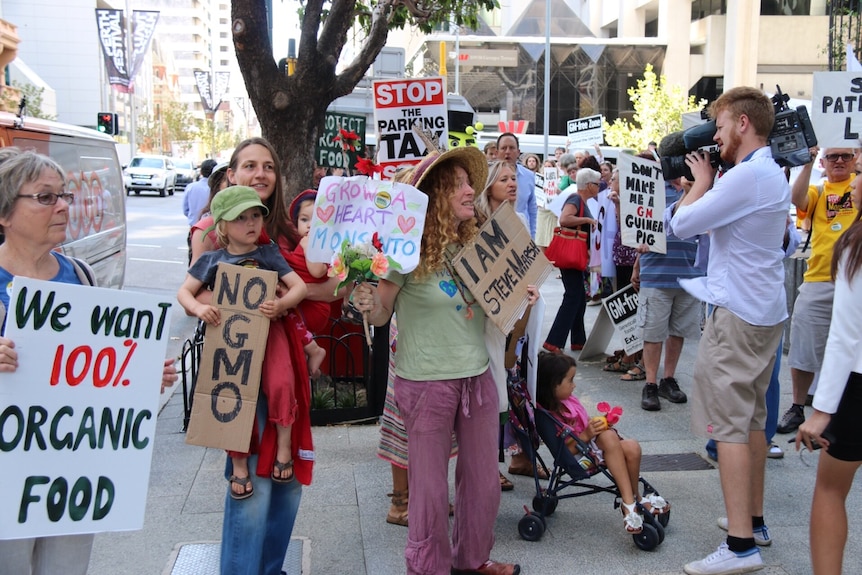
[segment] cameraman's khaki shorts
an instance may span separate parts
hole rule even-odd
[[[696,435],[730,443],[748,443],[750,431],[764,430],[766,417],[765,395],[769,384],[776,355],[776,351],[784,326],[783,322],[774,326],[755,326],[744,321],[726,309],[717,306],[708,318],[700,341],[695,367],[691,408],[691,431]]]

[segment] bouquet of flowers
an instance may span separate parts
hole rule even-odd
[[[347,239],[342,242],[340,250],[334,253],[328,273],[329,277],[337,277],[339,283],[336,288],[335,293],[347,284],[379,279],[391,269],[400,271],[401,265],[383,252],[383,245],[375,231],[370,242],[354,245]],[[372,345],[367,318],[363,313],[363,323],[368,345]]]

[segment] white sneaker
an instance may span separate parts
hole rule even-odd
[[[769,546],[772,542],[767,526],[765,525],[761,527],[753,530],[753,534],[756,546]],[[726,531],[728,530],[728,521],[727,517],[718,517],[717,523],[720,528]]]
[[[730,550],[726,543],[722,543],[716,551],[702,560],[684,565],[684,572],[690,575],[728,575],[745,573],[759,570],[764,567],[760,552],[756,547],[745,555],[741,556]]]

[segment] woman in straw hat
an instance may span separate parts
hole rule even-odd
[[[479,230],[474,204],[474,186],[483,186],[487,178],[487,160],[478,148],[464,146],[441,154],[432,151],[417,167],[410,183],[430,196],[420,248],[420,262],[415,270],[405,275],[390,271],[376,288],[366,282],[357,287],[353,295],[357,309],[368,314],[373,325],[383,326],[395,311],[399,325],[398,357],[396,365],[395,396],[410,438],[408,475],[410,484],[408,539],[405,554],[408,574],[479,573],[489,575],[517,575],[521,567],[489,560],[494,540],[493,530],[500,500],[496,447],[498,443],[498,394],[489,367],[489,359],[484,337],[484,312],[454,269],[452,259],[463,246],[473,242]],[[448,464],[453,430],[460,448],[456,471],[455,516],[451,545],[448,534]],[[535,289],[528,296],[534,301]]]

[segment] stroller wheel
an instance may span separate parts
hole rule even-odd
[[[653,525],[657,532],[658,536],[658,545],[662,544],[665,538],[665,532],[664,528],[658,520]]]
[[[655,527],[649,524],[645,523],[641,532],[641,533],[632,535],[634,542],[639,549],[647,551],[652,551],[659,545],[659,534]]]
[[[669,523],[670,515],[671,511],[669,509],[667,512],[659,515],[657,517],[658,522],[663,526],[661,527],[667,527],[668,523]]]
[[[533,542],[540,540],[545,530],[545,525],[541,517],[533,512],[522,517],[518,524],[518,530],[521,537],[525,540]]]
[[[533,510],[536,512],[547,517],[553,515],[558,503],[558,496],[551,494],[549,494],[544,490],[541,495],[535,495],[532,502]]]

